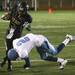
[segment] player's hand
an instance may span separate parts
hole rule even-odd
[[[1,17],[1,19],[5,20],[9,20],[10,15],[9,14],[7,11],[6,13],[4,13]]]

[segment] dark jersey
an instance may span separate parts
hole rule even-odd
[[[21,36],[21,34],[24,27],[23,25],[25,22],[31,23],[32,22],[32,19],[31,16],[28,13],[20,15],[18,13],[17,15],[12,15],[10,17],[9,31],[10,31],[11,28],[13,28],[14,29],[14,33],[13,33],[14,35],[13,35],[13,38],[19,38]],[[9,33],[9,32],[8,32]]]

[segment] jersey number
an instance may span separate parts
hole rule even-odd
[[[22,39],[17,42],[17,46],[19,46],[23,44],[24,43],[28,42],[30,39],[27,37],[26,37]]]

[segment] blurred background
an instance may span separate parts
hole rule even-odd
[[[46,10],[50,8],[51,9],[61,9],[59,10],[64,9],[68,9],[66,10],[71,9],[75,9],[75,0],[0,0],[0,10],[5,10],[6,12],[7,9],[11,9],[11,8],[16,1],[17,5],[20,1],[26,1],[28,4],[30,10],[36,10],[34,11],[41,10]]]

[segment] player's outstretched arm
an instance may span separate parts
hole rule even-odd
[[[10,13],[7,12],[1,16],[1,19],[6,20],[10,20]]]

